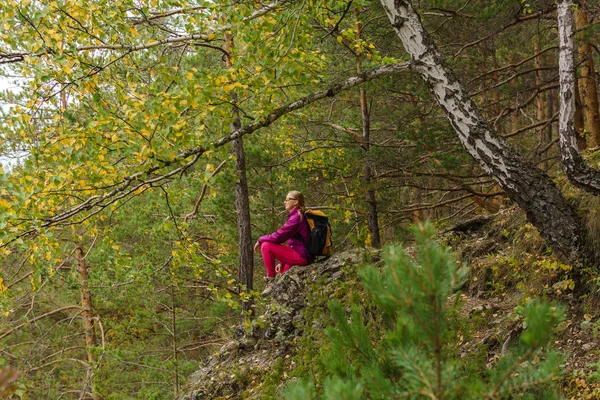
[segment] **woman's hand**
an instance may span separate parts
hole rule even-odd
[[[254,246],[254,252],[257,253],[258,253],[261,247],[261,244],[257,241],[255,245]]]
[[[275,267],[276,274],[277,272],[278,274],[281,273],[282,266],[281,263],[278,263]]]

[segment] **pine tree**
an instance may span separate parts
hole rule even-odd
[[[524,329],[517,344],[490,369],[485,367],[485,359],[460,357],[457,334],[459,317],[455,311],[458,306],[456,289],[465,280],[467,269],[457,265],[448,249],[435,242],[432,225],[426,224],[414,229],[417,248],[416,261],[400,246],[388,248],[386,258],[387,266],[381,271],[374,267],[364,270],[362,276],[365,287],[372,297],[374,303],[363,308],[353,307],[349,314],[339,301],[330,302],[329,307],[334,325],[326,330],[332,347],[322,355],[329,376],[324,379],[321,391],[314,381],[304,380],[286,389],[286,399],[393,399],[397,398],[420,399],[499,399],[514,398],[547,399],[558,398],[557,391],[552,386],[562,360],[559,354],[547,348],[552,337],[552,329],[563,317],[563,308],[535,300],[531,301],[519,308],[519,314],[523,316]],[[380,321],[366,321],[373,305],[382,316]]]

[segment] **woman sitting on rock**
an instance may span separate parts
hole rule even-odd
[[[304,209],[304,196],[298,191],[293,190],[288,193],[284,202],[285,209],[289,212],[287,220],[283,226],[274,233],[260,237],[253,248],[256,253],[260,248],[265,265],[267,277],[267,285],[265,289],[262,293],[262,297],[271,294],[273,280],[277,274],[281,274],[289,270],[292,266],[299,265],[306,265],[315,258],[306,250],[305,243],[308,243],[310,231],[308,225],[303,216],[302,212]],[[276,266],[275,262],[276,258],[279,262]],[[289,245],[283,245],[284,241]]]

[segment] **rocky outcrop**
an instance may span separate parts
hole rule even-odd
[[[325,315],[326,303],[330,298],[339,297],[342,284],[350,279],[356,280],[356,272],[360,265],[377,263],[381,257],[379,251],[372,249],[355,249],[350,251],[334,255],[326,259],[304,267],[296,266],[276,279],[271,296],[265,300],[266,304],[258,304],[256,309],[264,309],[263,315],[258,315],[249,327],[239,328],[231,341],[220,349],[218,353],[208,358],[190,378],[187,391],[179,400],[229,399],[252,398],[254,392],[260,385],[262,378],[279,360],[293,368],[292,356],[295,352],[295,344],[307,326],[324,325],[315,315]]]

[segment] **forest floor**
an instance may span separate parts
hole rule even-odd
[[[591,321],[598,320],[598,316],[592,316],[581,311],[582,305],[571,296],[567,295],[560,303],[566,306],[565,321],[561,324],[553,346],[567,356],[563,366],[563,374],[562,378],[564,394],[570,399],[600,399],[600,371],[598,337],[598,327]],[[488,321],[469,336],[473,342],[461,342],[462,351],[466,353],[487,344],[488,352],[487,357],[490,364],[501,358],[510,344],[516,340],[522,328],[520,321],[515,321],[513,317],[514,310],[518,306],[520,297],[498,299],[494,298],[486,299],[463,295],[462,315],[467,318],[480,317]]]
[[[493,363],[500,358],[515,341],[523,328],[522,320],[516,318],[515,311],[524,299],[536,297],[565,306],[565,319],[558,326],[553,348],[564,354],[563,374],[560,378],[564,396],[569,399],[600,399],[600,345],[598,341],[600,334],[600,289],[597,272],[587,271],[579,282],[573,281],[571,268],[561,264],[548,254],[548,250],[536,231],[525,220],[521,212],[514,208],[492,219],[475,220],[475,225],[463,227],[446,238],[449,242],[453,242],[457,251],[469,267],[471,276],[462,295],[462,316],[475,322],[476,330],[469,335],[471,342],[465,341],[461,346],[465,354],[486,344],[488,362]]]
[[[447,230],[440,237],[469,268],[469,276],[465,285],[451,301],[458,301],[465,331],[459,332],[460,356],[468,356],[484,350],[488,366],[492,367],[519,339],[524,323],[518,310],[528,299],[539,298],[564,306],[564,320],[558,325],[553,347],[565,356],[560,378],[563,398],[585,400],[600,399],[600,347],[598,343],[600,332],[600,299],[597,273],[588,272],[584,282],[574,282],[572,269],[553,258],[535,229],[527,224],[522,213],[513,207],[491,218],[483,218]],[[275,394],[306,366],[302,361],[319,353],[314,344],[320,341],[329,317],[325,304],[330,297],[339,298],[361,290],[355,276],[350,270],[366,260],[364,251],[354,250],[332,256],[328,261],[284,275],[279,279],[270,304],[256,320],[257,325],[250,332],[239,334],[206,362],[191,378],[190,392],[181,399],[216,398],[231,399],[262,399]],[[377,260],[380,256],[375,251],[366,258]]]

